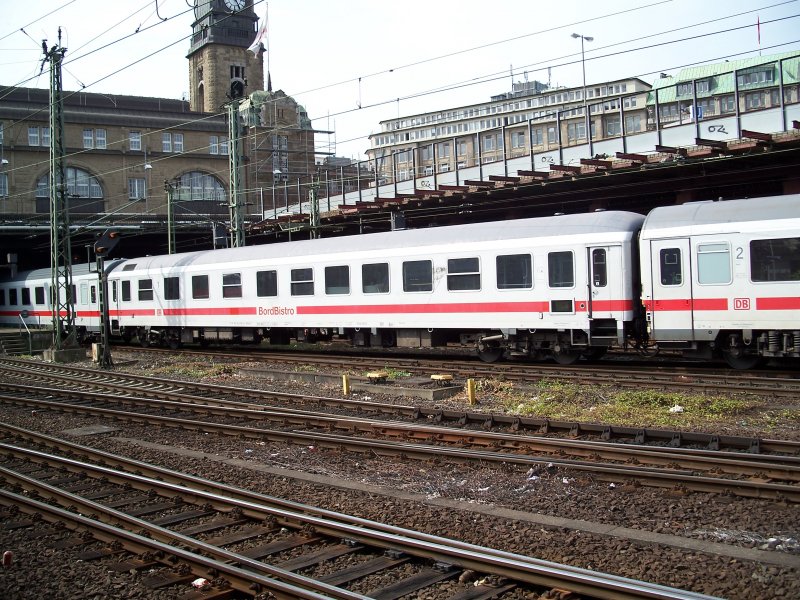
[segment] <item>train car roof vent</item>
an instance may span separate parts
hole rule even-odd
[[[593,211],[597,213],[600,212],[604,212],[607,210],[604,208],[598,208]]]
[[[565,214],[562,212],[558,212],[554,213],[554,216],[562,216]]]

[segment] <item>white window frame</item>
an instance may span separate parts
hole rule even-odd
[[[141,131],[129,131],[129,149],[132,151],[139,151],[142,149],[141,140]]]

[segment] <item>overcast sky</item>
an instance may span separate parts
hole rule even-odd
[[[743,0],[623,0],[546,2],[542,0],[407,0],[400,2],[369,0],[269,0],[269,65],[274,89],[281,89],[306,107],[316,129],[335,130],[336,155],[362,159],[369,144],[367,136],[378,131],[380,120],[482,102],[511,88],[512,81],[536,80],[567,87],[582,85],[581,44],[569,34],[576,33],[595,38],[585,44],[585,67],[587,84],[634,76],[652,83],[662,72],[674,74],[683,66],[800,50],[800,2],[793,1]],[[59,25],[67,51],[63,74],[63,89],[172,98],[189,98],[187,54],[193,17],[192,0],[3,0],[0,27],[0,86],[48,87],[48,69],[40,75],[42,38],[55,45]],[[257,0],[256,12],[264,19],[267,2]],[[318,136],[319,147],[329,136]]]

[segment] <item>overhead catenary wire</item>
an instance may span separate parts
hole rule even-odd
[[[146,59],[147,58],[152,56],[161,50],[158,50],[132,63],[126,67],[121,68],[116,71],[101,78],[89,85],[90,86],[100,82],[116,74],[133,65]],[[425,95],[437,93],[444,90],[441,89],[433,90],[426,91],[404,97],[403,99],[409,99],[414,97],[418,97],[422,95]],[[646,48],[649,48],[668,43],[676,43],[682,40],[675,40],[671,42],[665,42],[649,46],[645,46],[641,48],[637,49],[622,51],[625,52],[629,52],[639,50]],[[686,39],[696,39],[700,37],[705,37],[715,35],[722,32],[713,32],[708,34],[704,34],[701,36],[693,36],[690,38],[683,38]],[[375,103],[369,106],[380,106],[381,104],[385,104],[390,102],[394,102],[398,99],[392,99],[379,103]],[[730,18],[733,16],[738,16],[746,13],[737,13],[737,15],[729,15],[709,22],[715,22],[726,18]],[[444,89],[448,90],[457,89],[466,85],[466,83],[456,86],[449,87]],[[350,112],[354,112],[351,110],[345,110],[347,111],[342,111],[335,113],[331,116],[341,115]],[[166,46],[162,49],[164,49],[174,45],[179,42],[184,40],[187,38],[181,38],[181,39]],[[737,28],[732,28],[728,30],[724,30],[724,32],[731,31],[742,28],[751,26],[750,25]],[[429,62],[435,60],[440,57],[434,57],[426,60],[423,62]],[[419,63],[411,63],[402,67],[397,68],[405,68],[406,66],[411,67]],[[165,131],[169,129],[176,129],[180,126],[172,126],[174,127],[164,129],[159,131]],[[783,4],[787,4],[789,2],[785,2],[780,4],[770,5],[770,7],[779,6]],[[638,39],[643,39],[647,37],[652,37],[656,35],[661,35],[659,34],[654,34],[650,36],[644,36],[644,38],[635,38]],[[595,59],[604,58],[601,56],[597,56],[595,57],[591,57],[590,60]],[[606,56],[618,55],[623,52],[619,52],[617,53],[613,53]],[[171,157],[162,157],[158,160],[167,160]],[[563,63],[560,65],[554,65],[559,66],[569,64],[574,64],[572,63]],[[696,23],[695,25],[691,25],[684,28],[678,28],[683,29],[690,27],[698,25]],[[489,79],[480,82],[483,83],[494,79]],[[630,43],[630,39],[628,42],[621,42],[618,44],[626,43]],[[502,77],[506,77],[507,76],[504,71]],[[798,15],[794,15],[791,17],[784,17],[787,18],[792,18]],[[534,35],[537,33],[535,32],[527,35]],[[486,45],[476,48],[477,49],[487,46]],[[120,143],[122,143],[126,140],[120,140]],[[710,23],[707,21],[702,24]],[[472,51],[470,50],[466,50],[463,52]],[[764,21],[765,24],[770,21]],[[658,72],[658,70],[654,70],[653,72]],[[360,139],[359,137],[351,139]],[[493,43],[502,43],[502,41],[498,42]],[[727,55],[730,57],[735,55]],[[663,68],[659,70],[667,70]],[[708,62],[707,60],[701,62]],[[324,117],[328,119],[328,116]],[[654,3],[657,4],[662,4],[660,3]],[[751,11],[745,11],[748,12],[753,12]],[[573,26],[574,24],[568,25]],[[509,38],[512,39],[517,39],[515,38]],[[791,43],[796,43],[794,42],[788,42]],[[158,133],[156,132],[150,132],[153,133]],[[784,43],[780,45],[785,45]],[[519,68],[524,68],[523,66]],[[154,25],[150,27],[154,27]],[[392,70],[396,70],[396,68]],[[612,47],[611,46],[606,47]]]

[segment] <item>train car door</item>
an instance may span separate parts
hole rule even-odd
[[[652,240],[650,248],[652,296],[648,308],[650,314],[651,336],[657,340],[694,340],[693,325],[692,282],[690,244],[688,237],[664,240]]]
[[[619,276],[622,268],[620,247],[600,246],[596,247],[587,247],[589,272],[588,284],[589,290],[587,313],[589,318],[614,318],[614,311],[621,310],[616,302],[622,299],[621,281]]]

